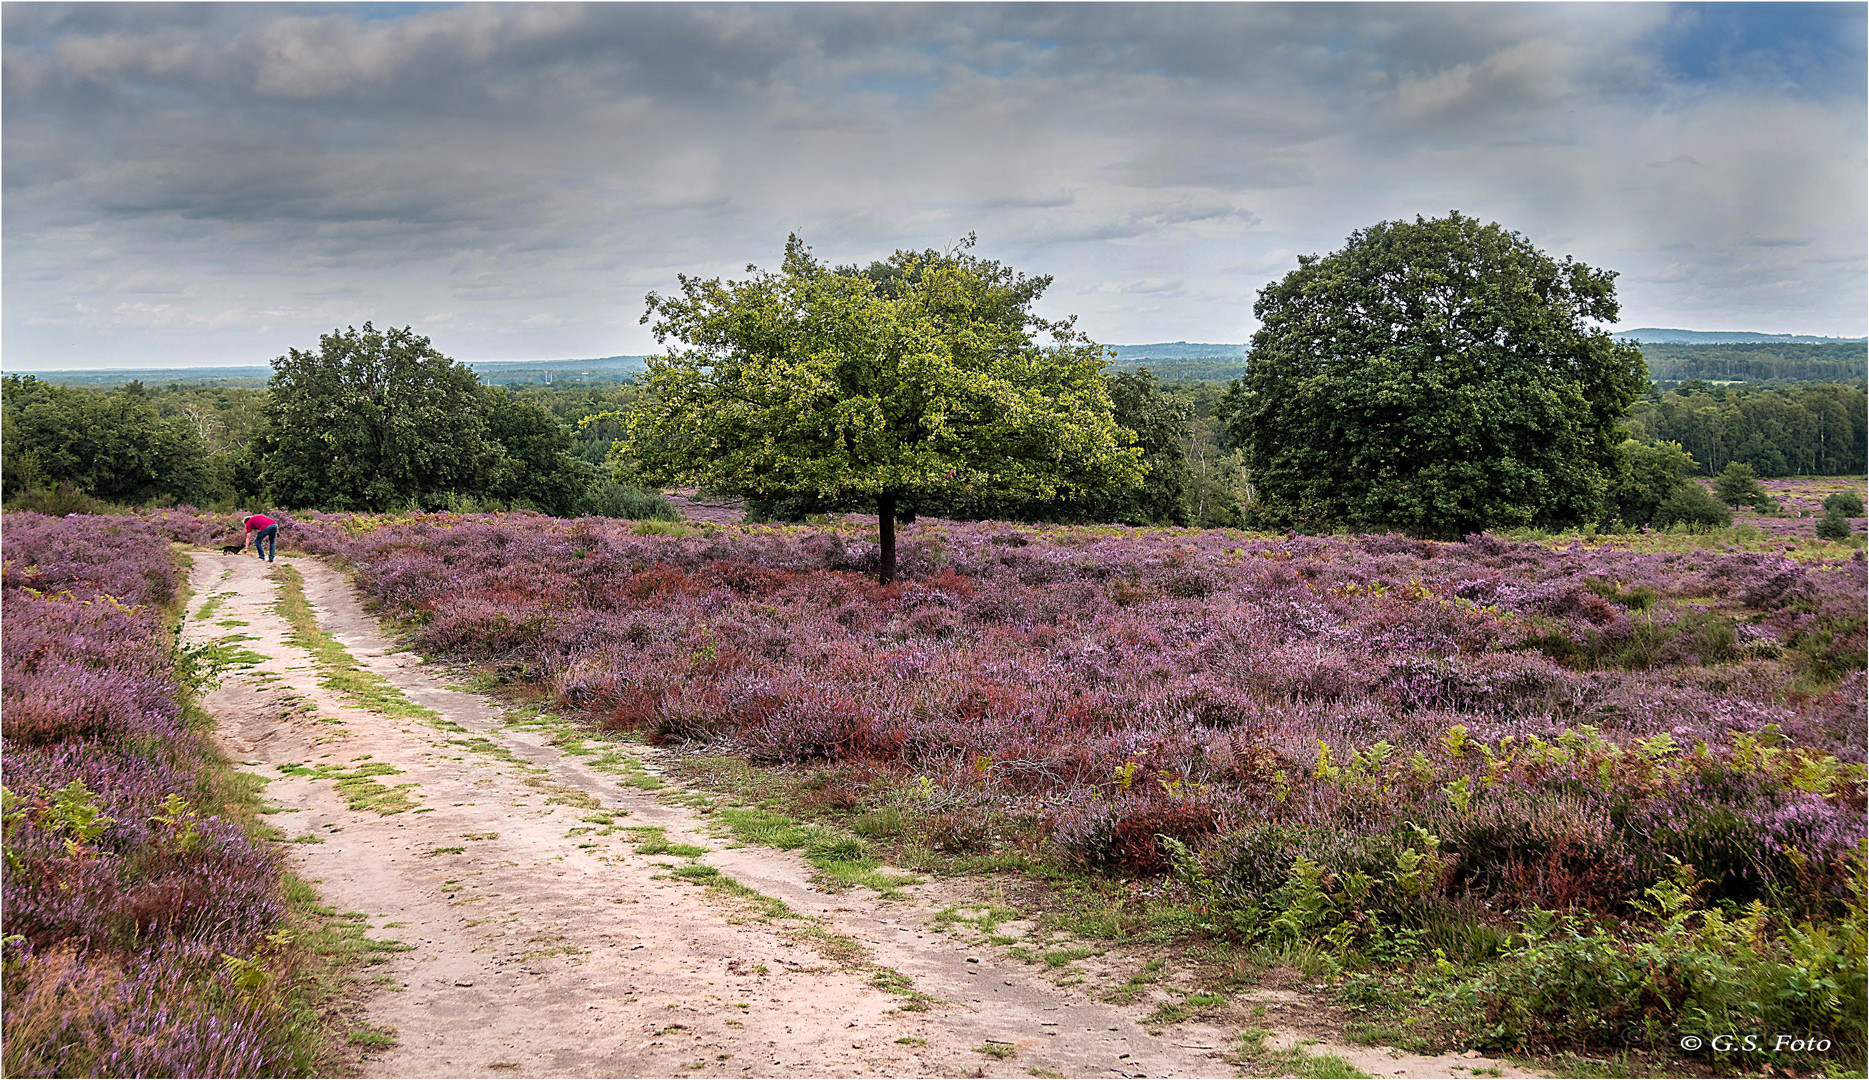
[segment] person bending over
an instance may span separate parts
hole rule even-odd
[[[246,534],[243,538],[243,547],[250,540],[257,556],[269,562],[273,561],[278,525],[276,521],[262,514],[256,514],[246,518],[244,522]]]

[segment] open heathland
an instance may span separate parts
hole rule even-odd
[[[1026,962],[1062,973],[1117,942],[1166,958],[1185,990],[1160,998],[1161,958],[1094,992],[1105,1001],[1157,1000],[1149,1028],[1209,1022],[1237,996],[1326,989],[1344,1036],[1411,1049],[1594,1055],[1562,1071],[1758,1072],[1859,1070],[1864,1047],[1864,566],[1859,536],[1835,542],[1741,526],[1709,532],[1425,539],[918,521],[901,533],[901,581],[877,585],[875,532],[861,519],[815,527],[734,525],[721,506],[709,521],[627,523],[521,514],[282,515],[286,550],[348,567],[358,592],[419,651],[464,662],[515,705],[581,719],[590,734],[653,742],[658,771],[735,794],[709,820],[750,851],[733,872],[753,875],[774,848],[798,850],[828,888],[901,889],[900,871],[990,873],[1062,945],[1026,948]],[[243,647],[198,626],[182,648],[163,625],[178,588],[169,542],[218,543],[226,523],[184,508],[134,517],[6,516],[7,1012],[9,1072],[301,1072],[314,1066],[284,927],[291,887],[274,854],[250,841],[185,700]],[[1018,954],[1001,925],[1022,915],[990,906],[954,910],[953,926]],[[1249,1070],[1299,1069],[1249,1029],[1233,1054]],[[701,847],[647,829],[633,842],[651,857],[689,857]],[[1735,1034],[1679,1062],[1682,1033]],[[1833,486],[1775,492],[1799,510]],[[289,774],[342,783],[337,764]],[[69,1044],[87,1053],[80,1067],[48,1056]]]
[[[251,792],[226,775],[187,696],[229,661],[231,645],[178,648],[166,623],[180,597],[166,519],[6,515],[4,548],[5,1064],[8,1075],[292,1075],[310,1067],[310,1044],[292,1002],[280,993],[295,954],[289,949],[287,888],[278,857],[239,823],[250,814]]]
[[[1503,1048],[1664,1044],[1684,1029],[1823,1033],[1845,1058],[1862,1050],[1865,562],[1845,543],[1753,552],[1651,543],[1519,543],[1485,535],[1447,544],[1392,536],[1320,537],[926,522],[904,533],[900,583],[874,583],[875,545],[854,528],[657,527],[512,516],[311,516],[290,530],[298,547],[350,563],[360,587],[426,651],[467,660],[550,705],[657,742],[816,775],[793,809],[843,815],[858,835],[909,846],[899,858],[1122,876],[1170,875],[1182,891],[1183,933],[1308,953],[1381,1016],[1404,1009],[1394,970],[1436,988],[1445,1036]]]

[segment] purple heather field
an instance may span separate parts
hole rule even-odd
[[[1016,847],[1034,857],[1125,878],[1160,876],[1191,851],[1215,906],[1247,910],[1317,866],[1326,890],[1354,880],[1385,882],[1354,903],[1370,925],[1429,927],[1433,910],[1469,924],[1505,924],[1530,908],[1569,911],[1608,927],[1647,919],[1645,898],[1691,866],[1701,903],[1764,903],[1776,925],[1856,920],[1865,827],[1865,562],[1861,547],[1739,529],[1714,537],[1417,540],[1398,536],[1279,536],[1242,532],[919,522],[901,529],[901,581],[877,585],[873,526],[741,526],[718,504],[682,523],[563,520],[528,514],[283,515],[282,548],[348,565],[363,596],[426,653],[471,664],[551,708],[682,751],[830,775],[862,804],[911,810],[944,850]],[[57,1070],[34,1046],[80,1054],[93,1074],[266,1075],[286,1069],[275,998],[235,989],[223,956],[262,958],[283,913],[278,859],[230,823],[201,812],[206,738],[185,721],[163,613],[179,582],[169,543],[220,544],[230,524],[187,507],[129,517],[5,516],[6,1063],[19,1076]],[[1830,1016],[1862,996],[1855,974],[1845,996],[1799,1016]]]
[[[188,518],[47,517],[9,513],[5,517],[3,595],[5,847],[4,911],[6,1064],[9,1075],[276,1076],[287,1066],[278,1005],[234,986],[226,957],[263,958],[284,914],[278,859],[236,824],[195,809],[212,801],[202,782],[207,737],[185,721],[163,610],[176,598],[179,572],[169,546],[172,533],[196,540],[197,523]]]
[[[902,531],[903,581],[880,587],[871,578],[877,547],[861,526],[644,528],[596,519],[434,515],[387,519],[314,514],[289,530],[294,547],[349,562],[367,598],[409,625],[420,649],[476,663],[606,727],[766,763],[847,763],[891,782],[933,782],[952,812],[1034,822],[1065,859],[1134,874],[1163,869],[1162,834],[1233,860],[1240,889],[1282,873],[1299,850],[1327,856],[1422,825],[1455,857],[1440,887],[1474,904],[1626,910],[1679,859],[1693,864],[1718,896],[1826,909],[1843,895],[1864,830],[1864,562],[1860,552],[1796,561],[1781,553],[1518,543],[1486,535],[1451,544],[1392,536],[1272,537],[1236,532],[921,522]]]

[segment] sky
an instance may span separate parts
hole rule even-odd
[[[1865,4],[880,5],[7,4],[0,11],[0,363],[6,370],[259,364],[343,326],[411,326],[461,361],[575,358],[654,352],[643,297],[677,290],[677,275],[744,277],[748,263],[775,270],[790,233],[831,263],[869,262],[899,249],[945,248],[972,231],[979,255],[1054,281],[1038,307],[1105,343],[1248,340],[1257,290],[1372,223],[1459,212],[1507,226],[1547,253],[1619,272],[1618,325],[1864,336],[1869,327]]]

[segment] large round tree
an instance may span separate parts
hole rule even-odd
[[[1456,213],[1444,218],[1382,223],[1353,234],[1340,252],[1299,258],[1299,268],[1263,290],[1254,309],[1263,326],[1253,337],[1247,372],[1232,390],[1231,435],[1244,451],[1260,501],[1273,510],[1324,522],[1398,528],[1422,534],[1455,535],[1500,526],[1562,526],[1594,518],[1605,506],[1624,411],[1648,385],[1640,349],[1614,340],[1599,326],[1618,317],[1613,272],[1551,259],[1515,232]]]

